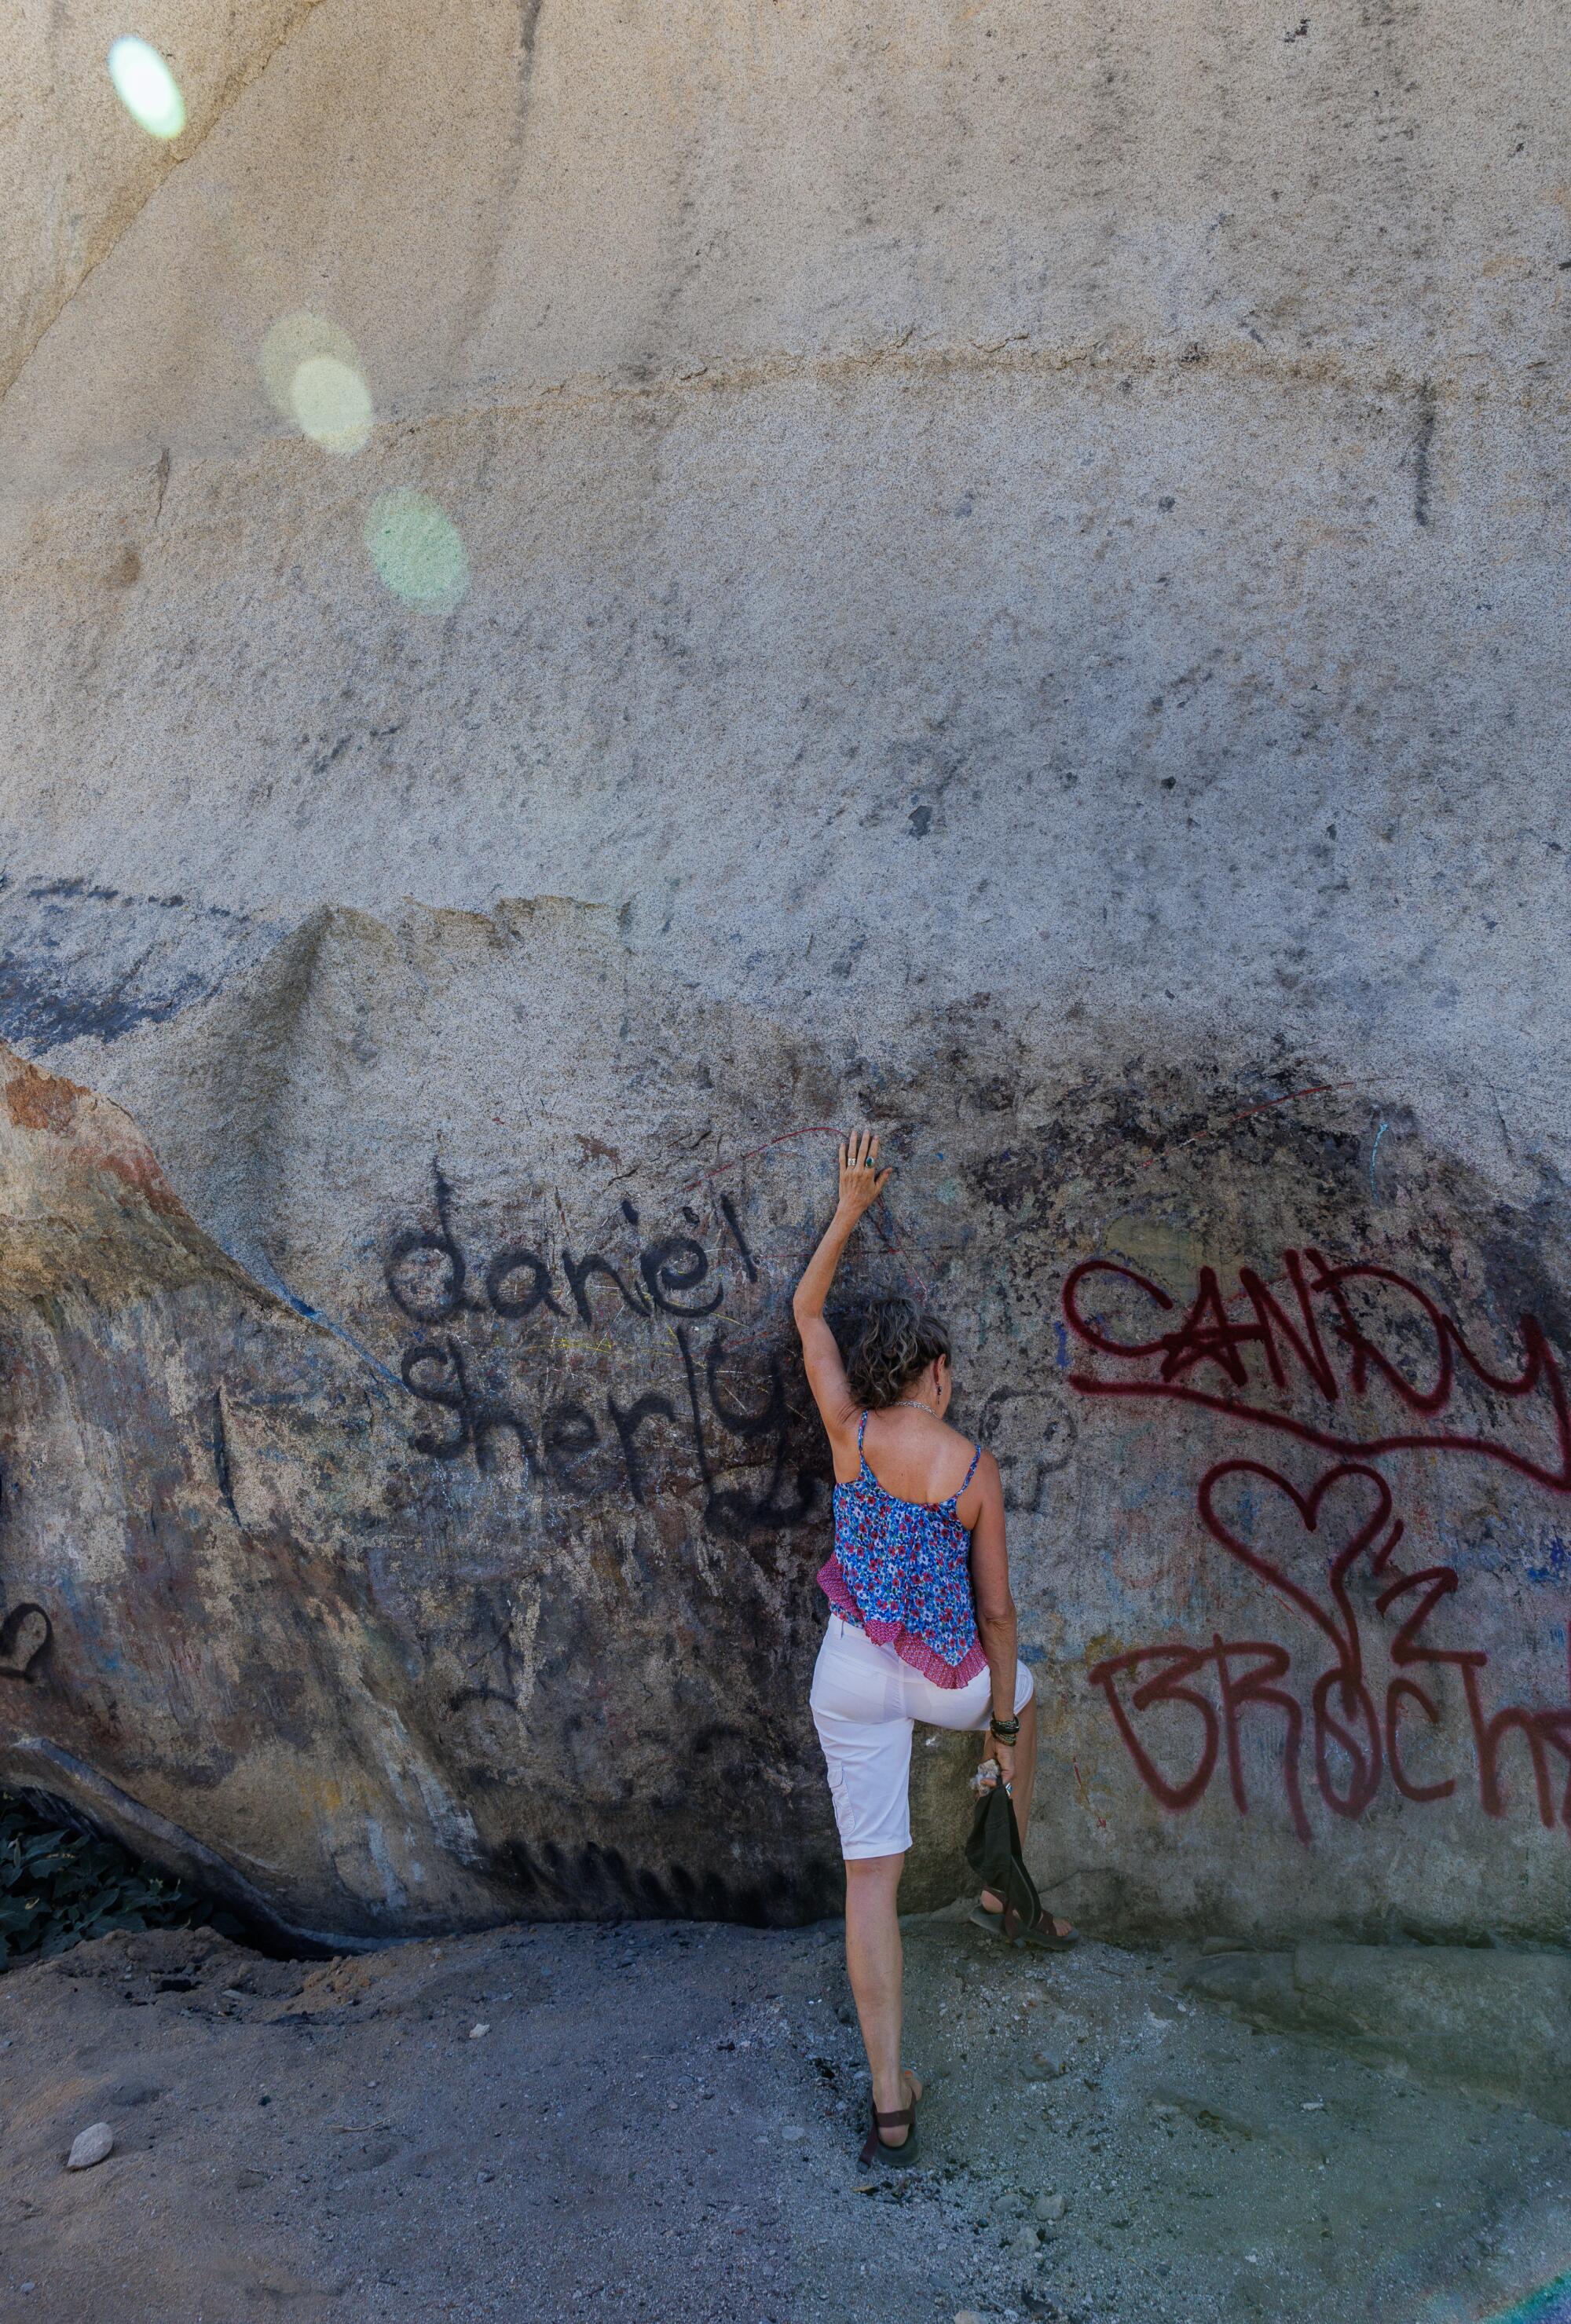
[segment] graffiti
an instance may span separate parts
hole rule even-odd
[[[1435,1696],[1411,1671],[1452,1669],[1457,1674],[1476,1767],[1480,1806],[1493,1817],[1507,1811],[1500,1763],[1506,1738],[1519,1734],[1526,1749],[1539,1819],[1549,1829],[1559,1820],[1571,1831],[1571,1702],[1550,1710],[1513,1705],[1488,1711],[1483,1694],[1484,1649],[1438,1646],[1421,1635],[1437,1607],[1459,1588],[1459,1576],[1449,1565],[1407,1571],[1392,1560],[1404,1531],[1384,1480],[1373,1470],[1346,1463],[1326,1472],[1308,1495],[1258,1462],[1215,1463],[1200,1482],[1200,1514],[1214,1540],[1308,1618],[1333,1648],[1334,1660],[1313,1679],[1308,1720],[1298,1695],[1286,1684],[1295,1667],[1290,1650],[1270,1639],[1252,1638],[1141,1646],[1097,1663],[1089,1682],[1103,1692],[1126,1748],[1147,1789],[1169,1812],[1183,1812],[1205,1796],[1224,1752],[1234,1806],[1249,1812],[1242,1741],[1244,1714],[1272,1711],[1280,1720],[1281,1782],[1294,1831],[1307,1843],[1312,1835],[1304,1803],[1303,1756],[1308,1728],[1315,1788],[1332,1815],[1355,1821],[1372,1804],[1388,1771],[1394,1790],[1411,1803],[1425,1804],[1455,1795],[1457,1779],[1417,1783],[1406,1766],[1400,1736],[1404,1720],[1419,1714],[1431,1730],[1444,1724]],[[1297,1509],[1307,1533],[1317,1533],[1327,1495],[1354,1480],[1372,1489],[1369,1512],[1326,1563],[1324,1598],[1243,1539],[1218,1509],[1218,1492],[1228,1481],[1246,1477],[1280,1493]],[[1383,1585],[1373,1604],[1378,1616],[1400,1608],[1404,1618],[1385,1652],[1399,1674],[1388,1679],[1380,1703],[1368,1682],[1364,1638],[1347,1581],[1361,1559]],[[1163,1704],[1187,1705],[1199,1719],[1200,1748],[1191,1771],[1178,1779],[1165,1775],[1141,1739],[1137,1717]],[[1553,1794],[1551,1754],[1561,1756],[1568,1770],[1557,1810]],[[1196,1685],[1209,1676],[1214,1694]]]
[[[1485,1648],[1435,1643],[1427,1626],[1461,1585],[1454,1565],[1398,1563],[1407,1526],[1372,1457],[1414,1448],[1493,1461],[1556,1492],[1571,1491],[1571,1425],[1560,1370],[1536,1318],[1520,1319],[1520,1367],[1502,1374],[1482,1361],[1452,1318],[1411,1279],[1372,1263],[1332,1267],[1315,1250],[1282,1255],[1283,1299],[1253,1269],[1241,1268],[1237,1298],[1224,1301],[1215,1269],[1203,1268],[1183,1320],[1146,1338],[1112,1337],[1104,1316],[1086,1314],[1086,1288],[1098,1275],[1131,1286],[1148,1313],[1175,1314],[1176,1303],[1151,1279],[1110,1260],[1083,1261],[1066,1279],[1062,1307],[1070,1331],[1100,1356],[1143,1368],[1140,1379],[1069,1376],[1082,1395],[1165,1397],[1215,1411],[1251,1429],[1276,1430],[1327,1451],[1363,1455],[1327,1467],[1307,1490],[1253,1458],[1216,1461],[1198,1480],[1197,1511],[1207,1538],[1318,1635],[1323,1653],[1312,1675],[1289,1646],[1264,1636],[1150,1644],[1102,1658],[1089,1671],[1143,1785],[1167,1812],[1183,1813],[1204,1799],[1222,1762],[1235,1808],[1248,1814],[1245,1739],[1270,1727],[1291,1828],[1308,1844],[1308,1784],[1333,1818],[1358,1821],[1387,1784],[1407,1803],[1428,1806],[1457,1794],[1455,1775],[1419,1781],[1409,1754],[1419,1734],[1435,1752],[1449,1725],[1442,1699],[1459,1702],[1483,1812],[1497,1818],[1508,1811],[1502,1762],[1514,1739],[1542,1825],[1571,1829],[1571,1637],[1567,1644],[1566,1702],[1549,1707],[1489,1703]],[[1357,1435],[1323,1415],[1374,1387],[1428,1425]],[[1313,1569],[1260,1547],[1260,1516],[1285,1511],[1321,1554]],[[1166,1709],[1191,1720],[1196,1752],[1182,1769],[1163,1768],[1147,1721]],[[1441,1426],[1460,1381],[1481,1388],[1494,1425],[1475,1430]],[[1507,1434],[1507,1415],[1534,1397],[1555,1455]],[[1358,1598],[1372,1600],[1388,1676],[1379,1683]],[[1312,1420],[1283,1407],[1298,1393],[1319,1404]],[[1193,1384],[1207,1366],[1221,1374],[1217,1389]],[[1160,1722],[1164,1751],[1175,1750],[1172,1719]]]
[[[799,1869],[772,1868],[756,1879],[731,1878],[708,1868],[693,1872],[680,1862],[667,1863],[662,1871],[630,1864],[620,1849],[594,1841],[569,1848],[549,1839],[531,1846],[517,1838],[501,1844],[497,1858],[521,1899],[540,1899],[557,1918],[564,1910],[605,1921],[634,1918],[731,1920],[759,1926],[794,1926],[822,1916],[837,1893],[836,1868],[829,1860],[811,1856]],[[746,1745],[739,1730],[727,1729],[704,1738],[699,1749],[734,1739]]]
[[[529,1247],[510,1246],[497,1252],[484,1270],[485,1305],[506,1321],[523,1321],[541,1309],[563,1319],[568,1312],[556,1294],[558,1265],[564,1290],[583,1325],[593,1328],[600,1319],[595,1295],[598,1284],[609,1285],[620,1303],[610,1313],[630,1312],[644,1320],[660,1314],[688,1318],[707,1316],[720,1305],[725,1284],[717,1279],[701,1298],[696,1296],[711,1273],[708,1255],[692,1235],[674,1234],[660,1239],[641,1252],[637,1263],[642,1289],[603,1252],[564,1250],[556,1264]],[[465,1298],[471,1270],[450,1225],[452,1189],[439,1167],[434,1173],[439,1230],[409,1230],[394,1239],[384,1267],[388,1295],[408,1319],[426,1325],[447,1322],[474,1302]],[[728,1197],[724,1199],[721,1210],[750,1283],[759,1273]],[[629,1226],[639,1229],[639,1214],[631,1201],[621,1205]]]
[[[1222,1414],[1230,1419],[1283,1433],[1325,1450],[1369,1456],[1413,1448],[1471,1453],[1499,1462],[1556,1491],[1571,1491],[1571,1409],[1562,1376],[1540,1324],[1529,1314],[1520,1319],[1522,1365],[1517,1373],[1496,1373],[1476,1355],[1456,1324],[1420,1286],[1395,1270],[1372,1262],[1333,1267],[1316,1250],[1283,1252],[1282,1268],[1296,1315],[1253,1268],[1241,1268],[1239,1301],[1224,1302],[1215,1269],[1201,1268],[1193,1301],[1181,1323],[1141,1341],[1114,1340],[1083,1310],[1082,1290],[1095,1277],[1119,1278],[1160,1313],[1172,1313],[1176,1303],[1160,1286],[1132,1268],[1104,1259],[1083,1261],[1069,1272],[1062,1296],[1067,1324],[1086,1347],[1124,1363],[1156,1364],[1155,1375],[1106,1379],[1077,1370],[1068,1385],[1086,1396],[1175,1400]],[[1408,1426],[1364,1437],[1295,1416],[1264,1397],[1307,1385],[1326,1410],[1368,1393],[1372,1379],[1383,1385],[1407,1413],[1433,1423],[1446,1412],[1457,1384],[1459,1365],[1485,1391],[1513,1405],[1536,1397],[1553,1432],[1554,1459],[1538,1457],[1501,1435]],[[1396,1359],[1404,1341],[1433,1371],[1428,1386],[1414,1384]],[[1354,1293],[1392,1294],[1380,1313],[1355,1311]],[[1222,1376],[1221,1388],[1197,1388],[1191,1376],[1210,1367]],[[1244,1302],[1251,1312],[1234,1318],[1228,1306]]]
[[[659,1391],[646,1391],[624,1406],[610,1391],[602,1399],[608,1429],[602,1429],[588,1404],[575,1398],[559,1399],[531,1422],[517,1404],[489,1397],[476,1385],[463,1345],[452,1338],[418,1342],[403,1357],[402,1377],[412,1396],[453,1416],[447,1434],[418,1429],[410,1439],[412,1450],[439,1463],[471,1456],[483,1474],[496,1468],[499,1443],[512,1443],[527,1479],[578,1497],[624,1493],[635,1506],[647,1506],[652,1498],[648,1430],[658,1421],[675,1434],[679,1452],[689,1452],[705,1494],[705,1517],[725,1533],[789,1526],[809,1516],[817,1495],[817,1479],[792,1459],[792,1418],[780,1356],[771,1356],[764,1368],[764,1401],[756,1412],[737,1406],[722,1382],[726,1346],[723,1330],[714,1331],[699,1360],[684,1329],[676,1334],[687,1387],[684,1410]],[[768,1483],[757,1494],[720,1487],[711,1442],[715,1423],[750,1448],[765,1442]],[[615,1474],[589,1466],[591,1456],[614,1445],[618,1449]],[[794,1469],[795,1486],[786,1489],[787,1471]]]
[[[434,1174],[436,1228],[402,1231],[387,1249],[384,1283],[395,1307],[423,1332],[403,1352],[399,1376],[411,1395],[445,1418],[411,1433],[411,1449],[439,1464],[470,1460],[481,1474],[496,1473],[505,1454],[518,1464],[525,1482],[578,1501],[609,1495],[644,1508],[655,1495],[657,1470],[669,1480],[697,1473],[706,1520],[721,1534],[736,1536],[799,1524],[813,1508],[819,1480],[809,1471],[779,1349],[739,1367],[719,1313],[727,1286],[695,1232],[670,1232],[646,1241],[630,1268],[602,1250],[547,1252],[511,1242],[476,1269],[452,1225],[453,1189],[439,1167]],[[579,1320],[586,1333],[551,1330],[549,1345],[556,1354],[615,1354],[608,1328],[625,1314],[669,1329],[680,1369],[681,1391],[652,1387],[624,1400],[604,1385],[533,1403],[522,1390],[493,1386],[475,1349],[444,1325],[477,1310],[509,1324]],[[729,1196],[718,1204],[724,1227],[747,1284],[757,1283],[760,1270]],[[720,1480],[736,1464],[764,1472],[759,1489],[743,1489]],[[642,1237],[641,1214],[627,1199],[620,1205],[626,1226]],[[716,1452],[716,1433],[741,1444],[741,1462]],[[693,1341],[692,1325],[715,1318],[701,1346]],[[699,1228],[697,1213],[683,1211],[688,1227]]]
[[[41,1607],[32,1602],[16,1605],[0,1625],[0,1677],[26,1681],[32,1677],[34,1666],[49,1644],[53,1631],[48,1616]]]
[[[782,1145],[802,1138],[823,1137],[836,1140],[844,1137],[845,1132],[828,1125],[808,1125],[781,1133],[762,1144],[735,1156],[708,1171],[698,1175],[685,1183],[682,1192],[691,1193],[722,1175]]]
[[[686,1182],[681,1191],[687,1194],[708,1185],[729,1171],[799,1139],[820,1137],[838,1141],[846,1133],[827,1125],[809,1125],[784,1132],[716,1166]],[[929,1289],[919,1273],[895,1225],[892,1206],[886,1194],[868,1215],[868,1224],[886,1251],[895,1258],[919,1296],[926,1300]],[[756,1279],[754,1262],[741,1240],[731,1199],[724,1194],[718,1199],[722,1215],[738,1243],[749,1281]]]
[[[758,1281],[758,1268],[745,1240],[730,1194],[722,1194],[719,1198],[719,1209],[738,1252],[749,1284]]]
[[[991,1390],[982,1405],[976,1425],[977,1440],[993,1452],[1000,1471],[1004,1508],[1008,1515],[1038,1515],[1041,1510],[1049,1480],[1067,1468],[1074,1453],[1078,1434],[1072,1413],[1064,1412],[1047,1423],[1041,1433],[1049,1449],[1047,1456],[1029,1461],[1012,1452],[997,1450],[997,1440],[1008,1406],[1026,1401],[1020,1390],[1003,1385]]]
[[[1169,1156],[1224,1134],[1226,1130],[1277,1107],[1313,1096],[1342,1092],[1358,1086],[1354,1081],[1332,1084],[1319,1084],[1287,1093],[1235,1112],[1215,1129],[1198,1131],[1148,1156],[1141,1166],[1148,1170]]]

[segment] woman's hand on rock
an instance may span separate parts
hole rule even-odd
[[[840,1209],[854,1219],[860,1218],[878,1197],[892,1173],[888,1167],[881,1171],[876,1167],[880,1142],[878,1137],[864,1130],[853,1133],[849,1140],[841,1144],[838,1150]]]

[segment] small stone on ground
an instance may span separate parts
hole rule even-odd
[[[82,2130],[72,2142],[66,2166],[71,2172],[88,2169],[105,2161],[113,2151],[115,2142],[113,2131],[106,2122],[97,2122]]]

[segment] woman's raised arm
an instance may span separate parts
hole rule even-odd
[[[882,1192],[892,1171],[877,1167],[879,1139],[864,1130],[855,1134],[838,1149],[839,1197],[835,1215],[805,1269],[793,1298],[793,1314],[801,1339],[806,1374],[824,1425],[832,1440],[844,1435],[857,1416],[838,1346],[822,1314],[841,1258],[856,1224]]]

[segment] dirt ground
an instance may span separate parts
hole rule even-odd
[[[1197,1955],[1087,1946],[1055,1958],[1010,1953],[952,1913],[908,1922],[909,2057],[928,2076],[922,2171],[863,2172],[855,2162],[866,2098],[836,1923],[781,1934],[709,1925],[523,1926],[320,1964],[266,1960],[203,1930],[111,1937],[0,1979],[0,2316],[29,2324],[379,2324],[419,2317],[713,2324],[1017,2324],[1039,2317],[1080,2324],[1450,2324],[1491,2316],[1571,2264],[1571,2134],[1519,2110],[1427,2088],[1308,2036],[1261,2034],[1184,1988]],[[79,2173],[63,2167],[74,2135],[101,2119],[116,2133],[110,2159]]]

